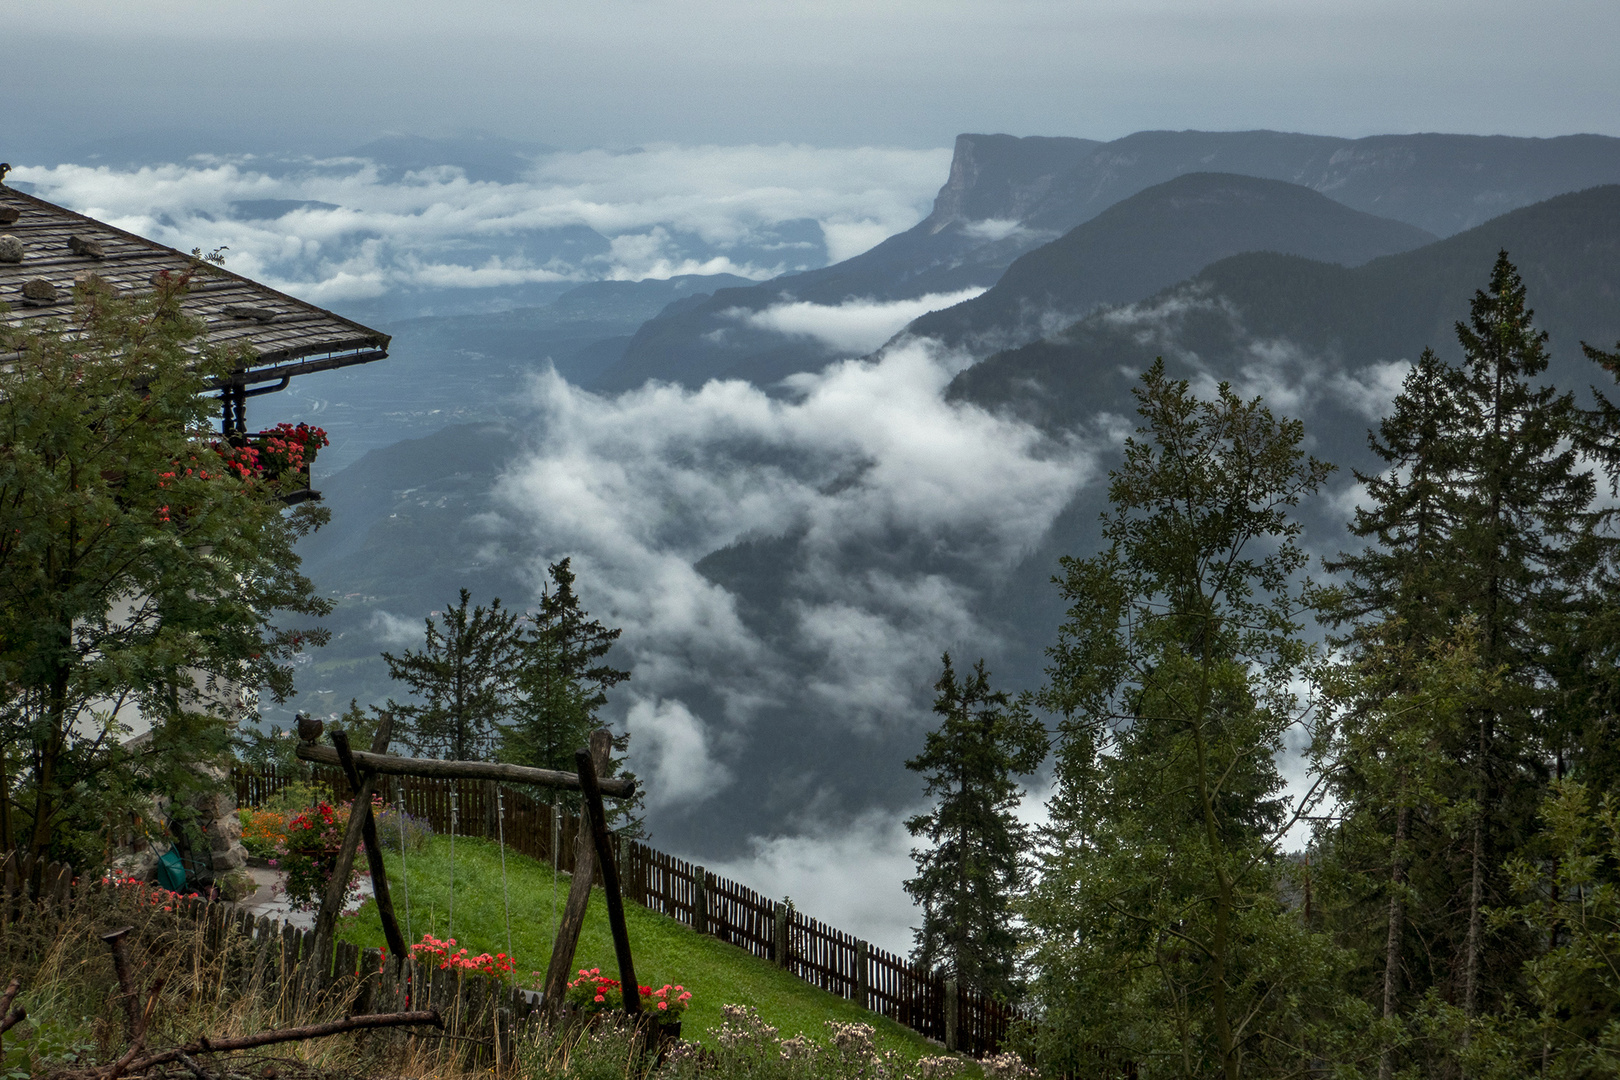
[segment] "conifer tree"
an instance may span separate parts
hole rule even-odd
[[[1451,367],[1425,352],[1372,445],[1390,468],[1366,481],[1372,505],[1359,510],[1351,530],[1374,543],[1334,565],[1352,573],[1336,616],[1351,625],[1346,641],[1363,678],[1361,699],[1345,713],[1351,728],[1377,713],[1364,702],[1417,697],[1422,665],[1389,663],[1392,653],[1440,655],[1460,631],[1472,638],[1473,673],[1453,672],[1452,709],[1416,709],[1411,720],[1426,732],[1421,766],[1428,777],[1420,800],[1413,771],[1365,769],[1353,758],[1340,761],[1339,796],[1348,820],[1339,836],[1385,837],[1362,852],[1386,851],[1383,894],[1363,897],[1389,912],[1377,949],[1386,1009],[1400,981],[1408,1007],[1430,989],[1457,1003],[1468,1018],[1489,1010],[1518,983],[1521,966],[1537,943],[1505,923],[1488,942],[1487,909],[1510,901],[1502,866],[1507,854],[1529,841],[1546,779],[1573,751],[1565,662],[1591,613],[1601,571],[1612,551],[1592,474],[1581,459],[1582,448],[1605,441],[1601,415],[1579,410],[1572,396],[1537,382],[1547,367],[1546,335],[1535,330],[1522,281],[1504,251],[1457,332],[1463,362]]]
[[[514,677],[516,702],[501,737],[506,760],[536,767],[573,770],[575,751],[586,745],[589,732],[600,725],[596,714],[607,701],[607,691],[630,677],[630,672],[610,666],[605,659],[623,632],[590,618],[577,593],[569,557],[548,566],[549,579],[538,608],[521,639],[521,658]],[[624,735],[616,737],[616,750],[627,748]]]
[[[469,611],[470,592],[462,588],[458,604],[445,610],[440,622],[429,616],[425,621],[425,639],[422,651],[405,650],[400,656],[382,653],[391,677],[406,684],[419,703],[402,705],[390,700],[387,707],[406,722],[409,741],[420,751],[447,756],[456,760],[478,760],[488,756],[512,707],[512,684],[521,658],[517,614],[504,609],[497,597],[488,608],[478,604]]]
[[[915,931],[914,961],[967,987],[1007,1000],[1018,995],[1014,953],[1019,940],[1011,918],[1011,899],[1025,884],[1027,831],[1015,815],[1021,792],[1013,776],[1031,774],[1044,759],[1047,747],[1045,729],[1030,713],[1027,695],[1013,702],[1005,692],[993,691],[982,659],[965,679],[959,679],[946,652],[933,711],[943,718],[939,727],[926,735],[924,752],[906,762],[906,768],[926,776],[925,794],[938,797],[933,811],[906,820],[907,831],[932,845],[912,852],[919,874],[905,883],[906,890],[923,909],[923,925]]]

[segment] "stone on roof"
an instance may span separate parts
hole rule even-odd
[[[91,272],[118,290],[150,291],[153,278],[165,271],[179,275],[197,264],[194,257],[0,184],[0,300],[11,307],[1,318],[15,325],[34,319],[62,316],[71,304],[75,279]],[[234,383],[244,386],[280,380],[291,376],[368,362],[386,357],[390,336],[233,273],[212,267],[194,278],[181,306],[185,313],[203,323],[211,343],[226,345],[248,344],[256,358]]]

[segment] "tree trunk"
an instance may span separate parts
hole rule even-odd
[[[573,965],[578,939],[583,923],[596,867],[595,845],[589,826],[587,810],[582,804],[579,829],[576,839],[574,865],[569,893],[559,925],[543,989],[544,1007],[549,1017],[560,1018],[568,981],[574,970]],[[606,731],[600,730],[591,732],[590,747],[594,766],[600,771],[605,771],[611,756],[611,735]]]
[[[1383,1017],[1387,1022],[1393,1020],[1396,1010],[1399,973],[1400,944],[1403,935],[1404,907],[1401,898],[1404,865],[1403,861],[1409,815],[1409,810],[1404,804],[1398,808],[1392,858],[1385,963],[1383,979]],[[1393,1067],[1391,1050],[1387,1046],[1380,1052],[1379,1067],[1379,1080],[1391,1080]],[[1400,796],[1404,803],[1405,792],[1403,780]]]

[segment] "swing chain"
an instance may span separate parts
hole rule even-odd
[[[406,826],[406,816],[403,778],[396,789],[398,802],[401,849],[401,882],[407,919],[407,943],[413,936],[410,909],[407,861],[406,863],[408,840]]]
[[[510,908],[504,842],[504,793],[497,785],[497,819],[502,871],[503,893],[503,904],[505,917],[507,952],[508,960],[512,955],[512,946],[510,924]]]

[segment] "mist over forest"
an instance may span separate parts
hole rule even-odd
[[[462,587],[520,610],[535,604],[551,562],[570,557],[587,610],[624,633],[613,658],[633,676],[610,695],[606,716],[630,737],[654,840],[900,948],[914,919],[898,884],[911,869],[904,819],[922,805],[919,782],[902,768],[929,728],[939,654],[987,661],[999,687],[1038,690],[1064,606],[1050,582],[1060,555],[1092,553],[1108,475],[1136,421],[1129,388],[1157,355],[1206,394],[1221,380],[1304,422],[1311,450],[1341,468],[1299,511],[1313,557],[1336,555],[1361,489],[1352,472],[1375,467],[1365,443],[1422,348],[1453,349],[1451,328],[1502,248],[1524,272],[1561,388],[1592,379],[1575,343],[1620,339],[1613,304],[1620,140],[1594,136],[1546,140],[1145,132],[1112,141],[963,134],[952,152],[653,146],[637,152],[568,151],[498,139],[385,138],[328,156],[223,155],[172,162],[23,165],[11,181],[178,247],[229,247],[227,265],[393,334],[384,363],[305,377],[273,402],[279,418],[321,424],[333,434],[316,467],[333,521],[300,547],[320,591],[337,600],[331,644],[300,657],[296,697],[264,716],[285,726],[294,710],[330,715],[397,695],[379,653],[410,647]],[[1048,778],[1031,777],[1025,813],[1039,819]]]

